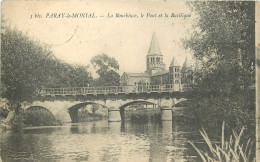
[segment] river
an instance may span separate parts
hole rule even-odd
[[[1,132],[0,143],[2,161],[87,161],[95,162],[102,161],[109,161],[113,162],[120,161],[127,161],[131,162],[148,161],[160,162],[169,161],[199,161],[196,157],[197,154],[187,141],[189,140],[197,143],[202,141],[197,129],[194,125],[175,121],[158,121],[150,120],[145,122],[128,120],[124,122],[109,122],[106,120],[101,120],[97,121],[92,121],[77,123],[67,123],[61,126],[36,127],[26,128],[21,134],[13,133],[11,131]]]

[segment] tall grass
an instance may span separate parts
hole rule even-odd
[[[241,137],[244,131],[244,126],[241,130],[239,134],[237,134],[234,130],[232,131],[233,135],[232,136],[231,134],[229,139],[225,139],[225,133],[224,135],[225,127],[225,122],[223,122],[222,128],[222,132],[220,144],[213,144],[204,129],[200,130],[200,133],[208,147],[209,147],[209,151],[203,151],[194,145],[192,142],[188,141],[193,147],[196,150],[203,162],[247,162],[256,161],[255,157],[252,157],[252,148],[253,146],[251,141],[250,143],[250,138],[247,142],[246,145],[244,145],[240,143]]]

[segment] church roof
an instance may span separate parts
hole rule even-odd
[[[161,70],[163,71],[159,71],[152,75],[152,76],[156,76],[168,74],[170,72],[166,70]]]
[[[170,67],[177,66],[181,66],[180,62],[178,60],[178,58],[177,60],[174,56],[171,62]]]
[[[149,77],[152,76],[146,73],[127,73],[125,74],[131,77]]]
[[[161,55],[161,50],[160,50],[156,35],[154,32],[152,38],[150,45],[149,52],[148,50],[148,55]]]

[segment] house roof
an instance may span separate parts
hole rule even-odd
[[[149,52],[148,50],[148,55],[161,55],[161,51],[159,47],[159,46],[155,32],[154,31],[150,45]]]

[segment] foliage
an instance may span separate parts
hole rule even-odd
[[[255,124],[255,91],[248,88],[255,83],[255,73],[254,56],[255,52],[254,43],[255,30],[254,25],[255,21],[254,16],[254,2],[241,2],[236,1],[228,2],[208,2],[189,2],[188,4],[194,13],[197,13],[198,17],[195,21],[194,26],[194,31],[183,41],[184,47],[191,50],[195,59],[196,64],[194,75],[196,86],[189,95],[189,98],[192,103],[192,107],[199,120],[209,124],[213,123],[217,124],[225,118],[229,124],[234,123],[233,126],[238,128],[245,124],[250,129],[250,133],[255,132],[254,128]]]
[[[220,56],[220,58],[224,58],[225,60],[234,59],[238,58],[237,52],[240,47],[242,55],[244,65],[249,64],[248,67],[254,60],[254,37],[255,33],[254,26],[254,2],[236,2],[193,2],[189,3],[190,8],[197,13],[199,17],[194,27],[195,31],[191,35],[189,40],[185,42],[185,46],[192,49],[196,58],[201,60],[205,57],[212,59],[213,56]]]
[[[120,76],[118,72],[119,68],[119,65],[115,58],[107,56],[106,54],[101,54],[92,58],[91,61],[92,64],[96,70],[96,71],[99,76],[99,78],[95,79],[93,83],[95,87],[96,86],[116,86],[120,85]]]
[[[251,142],[250,144],[250,138],[247,142],[246,145],[241,144],[241,139],[244,129],[243,127],[238,135],[233,129],[233,136],[231,135],[229,139],[225,141],[225,124],[223,121],[222,130],[221,140],[219,143],[222,145],[214,144],[212,142],[204,129],[200,130],[200,133],[208,147],[210,152],[205,152],[197,147],[191,142],[189,140],[189,142],[197,152],[202,160],[204,161],[202,162],[214,162],[219,161],[223,162],[236,161],[242,161],[244,162],[255,161],[255,158],[251,156],[252,154],[252,149],[253,147]]]
[[[76,66],[70,65],[59,60],[55,58],[50,49],[46,46],[44,46],[38,42],[31,39],[27,36],[20,32],[16,30],[11,29],[7,27],[1,36],[2,42],[1,46],[2,54],[2,82],[4,86],[2,96],[12,102],[14,101],[20,103],[24,101],[30,101],[37,93],[41,88],[46,87],[57,87],[80,86],[85,86],[91,82],[92,78],[86,67],[82,66]]]
[[[35,90],[40,87],[45,85],[43,84],[47,82],[46,76],[48,73],[48,65],[47,58],[51,57],[51,53],[44,47],[40,46],[38,42],[34,42],[20,32],[12,29],[6,28],[5,32],[0,36],[2,36],[1,40],[2,62],[2,81],[4,85],[5,90],[2,95],[10,101],[16,101],[21,102],[26,101],[30,99],[34,96],[36,92]]]
[[[2,118],[6,118],[8,114],[8,110],[4,109],[1,107],[0,108],[0,120]]]
[[[21,32],[2,25],[1,42],[1,57],[2,61],[1,74],[1,97],[7,99],[8,101],[9,110],[14,110],[16,114],[12,120],[11,124],[13,128],[15,128],[23,125],[22,120],[20,118],[21,114],[19,112],[21,108],[21,104],[25,102],[31,102],[41,89],[47,87],[69,87],[86,86],[92,82],[91,74],[87,71],[88,67],[85,66],[71,65],[57,59],[48,47],[37,41],[33,40],[29,37]]]
[[[92,104],[94,105],[90,105],[92,106],[91,111],[92,109],[92,113],[94,113],[95,115],[95,113],[98,109],[100,106],[101,105],[96,104]]]
[[[16,114],[15,113],[14,118],[11,119],[11,123],[10,126],[11,124],[11,129],[17,132],[22,131],[20,130],[24,127],[23,120],[23,115],[21,114]]]
[[[219,84],[222,90],[224,90],[226,86],[231,87],[227,84],[237,83],[244,86],[247,86],[254,83],[254,44],[255,46],[254,39],[255,32],[254,23],[254,2],[236,2],[195,2],[189,3],[192,10],[196,12],[199,16],[194,26],[194,31],[188,38],[183,41],[185,47],[191,49],[199,66],[198,73],[196,73],[197,82],[206,78],[207,82],[203,82],[209,85],[216,85],[211,83],[211,81],[218,81],[221,83],[225,82],[225,84]],[[212,74],[219,79],[211,78]]]
[[[88,67],[80,65],[72,65],[59,61],[53,61],[53,62],[52,66],[55,68],[50,69],[49,77],[49,81],[47,87],[51,87],[55,88],[60,87],[83,87],[89,85],[92,81],[93,80],[91,75],[88,71]]]
[[[197,118],[197,125],[219,125],[224,119],[230,125],[234,128],[240,128],[245,125],[249,129],[252,136],[254,136],[255,132],[255,107],[254,102],[249,100],[254,100],[253,94],[251,99],[247,99],[247,94],[246,97],[242,89],[240,93],[239,90],[233,97],[221,96],[217,96],[213,93],[203,93],[191,92],[193,96],[190,100],[191,103],[190,106],[193,113]]]

